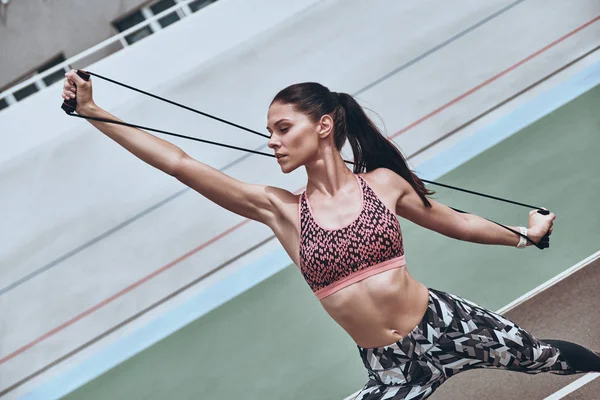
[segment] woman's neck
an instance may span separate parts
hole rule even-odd
[[[316,191],[326,196],[334,196],[342,189],[346,187],[349,183],[355,179],[352,171],[347,167],[340,154],[337,150],[330,150],[325,152],[319,159],[305,165],[308,178],[307,188],[307,192],[312,193]]]

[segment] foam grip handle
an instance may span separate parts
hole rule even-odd
[[[64,100],[62,105],[61,108],[68,114],[74,113],[77,105],[76,99],[77,98],[73,99]],[[89,81],[90,77],[90,74],[82,70],[77,70],[77,75],[86,81]]]
[[[549,248],[549,234],[547,233],[546,235],[541,238],[538,244],[541,250],[546,249],[544,248]],[[549,215],[550,211],[545,209],[539,209],[537,212],[542,215]]]

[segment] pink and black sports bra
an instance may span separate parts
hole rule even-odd
[[[362,210],[353,222],[341,229],[328,229],[321,227],[315,219],[305,191],[301,195],[299,201],[300,227],[300,269],[305,279],[317,297],[322,299],[347,286],[382,272],[405,265],[404,253],[401,229],[398,219],[379,198],[362,177],[355,174],[362,192]]]

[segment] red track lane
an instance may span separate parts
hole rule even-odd
[[[12,359],[31,348],[70,326],[139,286],[155,277],[229,234],[252,220],[246,219],[207,241],[201,244],[187,253],[154,271],[150,274],[126,287],[120,291],[98,303],[92,307],[53,329],[29,343],[0,359],[0,365]],[[472,94],[551,48],[596,22],[600,21],[600,16],[597,17],[584,24],[520,61],[459,96],[397,132],[390,137],[394,138],[415,127]]]
[[[600,15],[558,39],[537,51],[513,65],[471,89],[416,121],[400,130],[391,136],[392,139],[419,125],[430,118],[438,114],[444,110],[460,101],[500,78],[508,73],[541,54],[592,24],[600,20]]]
[[[252,220],[246,219],[218,235],[207,241],[148,275],[128,286],[85,311],[41,336],[24,346],[9,354],[0,360],[0,365],[15,357],[25,351],[50,337],[66,328],[90,314],[110,303],[116,299],[155,277],[208,246],[251,221]]]

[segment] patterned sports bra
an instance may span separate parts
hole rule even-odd
[[[305,279],[317,297],[322,299],[345,287],[379,273],[405,265],[404,253],[401,229],[398,219],[379,198],[362,177],[355,174],[362,192],[362,209],[355,221],[340,229],[327,229],[320,226],[313,216],[311,206],[304,191],[301,195],[299,201],[300,229],[300,269]]]

